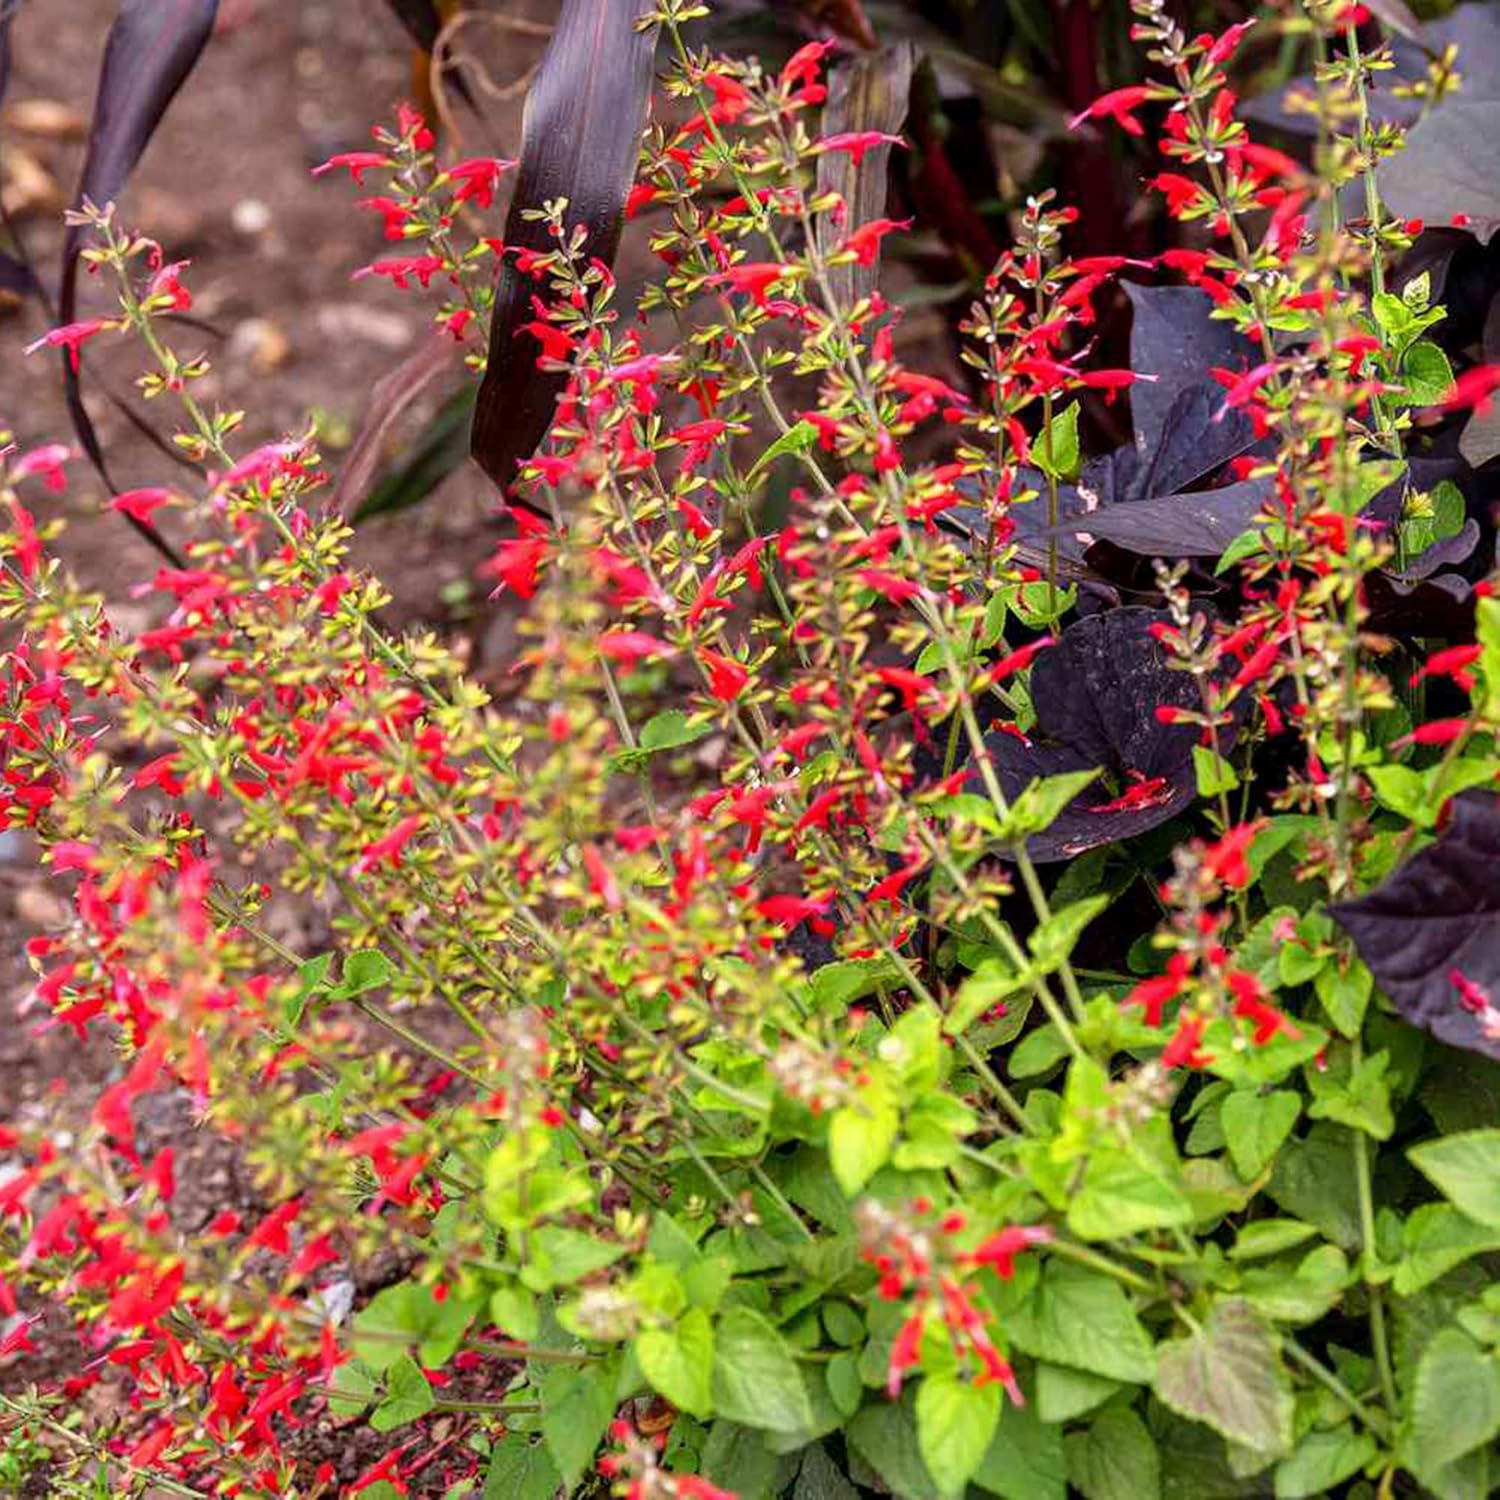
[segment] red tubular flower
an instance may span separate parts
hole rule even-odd
[[[820,916],[829,908],[831,897],[815,900],[804,897],[784,895],[766,898],[756,903],[755,909],[765,920],[782,925],[789,929],[810,918]]]
[[[1416,686],[1419,681],[1430,676],[1451,676],[1456,683],[1466,691],[1472,688],[1474,679],[1467,669],[1479,660],[1484,648],[1476,643],[1451,647],[1434,653],[1409,679],[1409,686]]]
[[[623,904],[619,888],[614,876],[595,844],[585,844],[582,849],[582,858],[591,888],[610,910],[619,910]]]
[[[1500,364],[1486,364],[1473,367],[1457,377],[1451,391],[1443,404],[1443,409],[1451,410],[1471,407],[1480,412],[1486,411],[1491,404],[1494,392],[1500,387]]]
[[[795,825],[794,832],[799,833],[813,827],[826,828],[834,810],[845,800],[845,794],[843,788],[831,788],[815,797]]]
[[[923,593],[922,586],[915,581],[878,569],[862,569],[857,574],[859,581],[892,603],[899,604],[906,603]]]
[[[891,232],[909,229],[912,223],[911,219],[898,221],[887,218],[880,218],[865,223],[849,235],[839,247],[839,253],[852,253],[860,266],[873,266],[882,239]]]
[[[1105,405],[1111,404],[1121,390],[1128,389],[1138,381],[1153,382],[1159,378],[1155,375],[1147,375],[1128,370],[1097,370],[1084,373],[1079,377],[1082,384],[1086,387],[1105,391]]]
[[[704,646],[698,650],[698,658],[709,674],[709,693],[721,702],[729,702],[738,698],[748,683],[750,673],[744,665]]]
[[[1139,982],[1121,1004],[1125,1007],[1139,1005],[1144,1009],[1143,1021],[1150,1027],[1161,1026],[1165,1005],[1180,994],[1188,982],[1191,960],[1187,954],[1179,952],[1172,955],[1165,974]]]
[[[337,169],[347,169],[355,183],[362,186],[365,171],[393,167],[391,160],[381,153],[369,151],[337,153],[320,165],[312,169],[312,175],[317,177]]]
[[[1130,134],[1138,137],[1144,135],[1144,128],[1132,112],[1142,106],[1151,97],[1149,88],[1142,85],[1133,85],[1111,91],[1098,98],[1068,122],[1068,128],[1073,131],[1087,120],[1109,118]]]
[[[459,183],[452,198],[455,205],[472,199],[480,209],[491,208],[495,188],[500,176],[518,165],[514,160],[494,158],[475,158],[456,163],[445,170],[440,180],[450,180]]]
[[[1448,972],[1449,982],[1458,992],[1460,1006],[1472,1014],[1483,1015],[1493,1007],[1488,991],[1481,985],[1470,979],[1459,968],[1455,967]]]
[[[148,300],[161,299],[167,308],[176,311],[190,310],[194,302],[190,291],[181,284],[180,275],[191,263],[185,260],[164,266],[155,272],[149,285],[147,296]]]
[[[786,89],[804,88],[817,82],[821,69],[823,58],[833,44],[826,41],[813,41],[798,49],[783,67],[779,76],[780,85]]]
[[[1429,721],[1416,727],[1411,733],[1393,742],[1393,748],[1398,748],[1407,744],[1416,744],[1428,746],[1441,746],[1449,744],[1463,736],[1471,727],[1467,719],[1452,718]]]
[[[901,136],[878,131],[841,132],[823,137],[819,143],[819,149],[825,153],[847,153],[856,169],[860,166],[867,152],[881,145],[905,146],[905,141]]]
[[[384,236],[387,240],[398,241],[406,238],[402,230],[414,211],[414,203],[385,196],[374,196],[356,201],[356,208],[380,214],[384,222]]]
[[[302,1210],[303,1204],[301,1198],[293,1198],[266,1215],[247,1237],[245,1243],[247,1247],[262,1248],[279,1255],[290,1254],[290,1228]]]
[[[132,1447],[126,1455],[126,1465],[132,1469],[141,1470],[154,1466],[172,1442],[174,1431],[171,1422],[163,1422],[157,1426],[143,1439]]]
[[[714,278],[715,283],[728,286],[731,291],[750,295],[757,307],[766,307],[769,290],[795,274],[795,269],[772,262],[745,262],[730,268]]]
[[[524,513],[515,512],[522,535],[499,543],[493,556],[480,570],[498,580],[497,592],[507,587],[521,599],[533,598],[539,585],[540,568],[546,553],[545,525],[533,518],[521,519]]]
[[[882,667],[876,669],[875,675],[882,683],[898,692],[907,711],[917,711],[918,700],[939,695],[939,689],[931,679],[908,668],[896,667]]]
[[[522,333],[528,333],[542,345],[541,359],[565,364],[577,346],[577,340],[564,330],[543,319],[539,318],[520,326],[516,331],[518,337]]]
[[[899,1329],[890,1351],[887,1367],[887,1393],[892,1400],[898,1399],[906,1374],[920,1365],[920,1351],[925,1325],[925,1311],[918,1309],[909,1316]]]
[[[1302,1033],[1285,1015],[1265,1001],[1260,985],[1254,976],[1242,971],[1230,971],[1226,976],[1226,982],[1234,998],[1232,1013],[1237,1018],[1251,1021],[1254,1028],[1252,1040],[1254,1046],[1265,1046],[1277,1033],[1282,1033],[1292,1040],[1299,1039]]]
[[[1052,1231],[1045,1226],[1009,1226],[988,1237],[964,1258],[969,1264],[977,1266],[991,1266],[1004,1281],[1014,1277],[1016,1255],[1037,1245],[1047,1243],[1053,1238]]]
[[[357,873],[366,873],[382,862],[388,862],[394,870],[401,868],[401,858],[404,847],[419,831],[424,821],[420,814],[410,814],[403,818],[396,826],[383,836],[365,845],[356,866]]]
[[[110,508],[143,523],[148,523],[155,511],[172,501],[173,492],[165,487],[152,487],[133,490],[117,494],[110,500]]]
[[[1238,890],[1247,886],[1251,878],[1251,871],[1247,858],[1248,851],[1259,831],[1259,825],[1255,823],[1244,823],[1231,828],[1215,843],[1206,850],[1203,857],[1203,867],[1222,884]]]
[[[442,257],[433,255],[388,258],[357,269],[351,279],[357,281],[372,276],[388,277],[398,289],[406,290],[410,288],[412,278],[416,279],[424,290],[429,288],[433,277],[444,269],[446,263]]]
[[[1254,26],[1256,20],[1252,19],[1230,25],[1211,45],[1205,55],[1210,65],[1219,66],[1232,58],[1245,34]]]
[[[25,352],[31,354],[44,347],[67,348],[72,369],[76,372],[79,367],[79,350],[82,345],[104,331],[115,326],[109,319],[92,318],[75,322],[52,329],[26,347]]]
[[[1181,1016],[1179,1020],[1177,1029],[1173,1037],[1161,1054],[1160,1061],[1163,1067],[1170,1069],[1181,1067],[1200,1070],[1212,1061],[1211,1057],[1201,1052],[1200,1047],[1206,1023],[1201,1017]]]
[[[671,656],[675,649],[668,644],[644,632],[630,630],[617,630],[607,632],[599,638],[599,653],[610,661],[633,665],[641,661]]]
[[[1165,195],[1169,214],[1175,217],[1182,217],[1188,210],[1195,210],[1205,205],[1209,200],[1205,188],[1195,180],[1180,174],[1168,172],[1159,175],[1149,181],[1149,185]],[[1166,257],[1176,254],[1180,259],[1184,254],[1196,254],[1196,252],[1167,252],[1162,258],[1165,263],[1172,264]]]
[[[1000,658],[987,669],[982,681],[987,686],[1003,681],[1009,677],[1028,668],[1038,653],[1055,644],[1056,637],[1049,635],[1026,645]]]

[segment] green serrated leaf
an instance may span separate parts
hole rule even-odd
[[[980,1490],[1007,1500],[1066,1500],[1066,1467],[1061,1430],[1038,1419],[1030,1403],[1021,1407],[1007,1405],[973,1482]]]
[[[1161,1465],[1156,1443],[1143,1420],[1132,1410],[1111,1410],[1100,1415],[1085,1431],[1069,1434],[1065,1440],[1068,1480],[1089,1500],[1161,1500]]]
[[[1437,344],[1427,340],[1418,340],[1408,348],[1402,362],[1400,379],[1407,405],[1418,408],[1439,405],[1451,395],[1454,384],[1453,370],[1445,354]]]
[[[1451,1326],[1439,1330],[1428,1343],[1416,1368],[1401,1447],[1419,1476],[1441,1469],[1500,1437],[1500,1366],[1495,1356],[1485,1353],[1468,1334]]]
[[[890,959],[881,956],[872,958],[839,960],[823,965],[810,978],[807,989],[808,997],[814,1009],[820,1014],[841,1015],[856,1002],[885,989],[897,987],[900,982],[900,972]]]
[[[1318,1233],[1314,1226],[1294,1219],[1274,1218],[1249,1223],[1240,1230],[1228,1254],[1231,1260],[1254,1260],[1276,1255],[1303,1243]]]
[[[543,1409],[542,1428],[548,1449],[570,1491],[592,1467],[599,1448],[616,1410],[614,1391],[615,1372],[611,1364],[578,1366],[554,1365],[542,1382],[539,1392]]]
[[[654,715],[642,728],[638,737],[639,748],[646,753],[655,753],[692,744],[706,736],[713,726],[706,722],[693,723],[688,714],[680,710],[665,710]]]
[[[1029,935],[1027,943],[1040,970],[1050,973],[1069,958],[1083,932],[1092,921],[1111,905],[1111,898],[1104,894],[1077,901],[1055,911]]]
[[[1156,1369],[1152,1342],[1122,1287],[1108,1276],[1066,1262],[1047,1261],[1031,1296],[1006,1316],[1006,1332],[1017,1348],[1035,1357],[1116,1381],[1138,1384],[1150,1382]]]
[[[1396,1267],[1393,1285],[1398,1296],[1409,1297],[1474,1255],[1500,1250],[1500,1228],[1491,1228],[1473,1221],[1449,1203],[1427,1203],[1414,1208],[1403,1226],[1403,1254]]]
[[[713,1407],[719,1415],[747,1427],[797,1433],[814,1425],[813,1409],[792,1348],[778,1330],[763,1316],[746,1307],[733,1307],[726,1311],[714,1330],[713,1360],[711,1380]]]
[[[954,1374],[937,1374],[923,1378],[917,1392],[915,1407],[919,1452],[941,1495],[951,1500],[958,1500],[979,1466],[995,1432],[1001,1414],[1002,1394],[998,1384],[977,1385]]]
[[[1080,1184],[1068,1203],[1067,1222],[1073,1233],[1086,1240],[1105,1240],[1153,1229],[1188,1225],[1193,1219],[1193,1207],[1180,1185],[1161,1166],[1140,1154],[1116,1148],[1102,1148],[1091,1153]]]
[[[338,990],[341,996],[356,996],[389,984],[398,971],[385,954],[373,949],[363,949],[349,954],[344,961]]]
[[[1081,459],[1081,452],[1078,425],[1079,405],[1075,402],[1053,415],[1050,423],[1045,426],[1031,446],[1031,458],[1044,475],[1060,480],[1071,479],[1079,470]]]
[[[900,1115],[883,1074],[877,1073],[855,1095],[852,1102],[834,1112],[829,1123],[829,1156],[834,1175],[846,1197],[854,1198],[889,1159],[899,1131]]]
[[[378,1432],[387,1432],[427,1415],[434,1408],[435,1398],[423,1371],[411,1357],[403,1354],[386,1371],[386,1394],[369,1417],[369,1427]]]
[[[1287,1453],[1292,1448],[1294,1399],[1280,1360],[1279,1341],[1269,1325],[1242,1299],[1226,1299],[1214,1304],[1200,1330],[1158,1346],[1155,1392],[1165,1404],[1181,1414],[1212,1428],[1230,1441],[1271,1457]]]
[[[1220,1116],[1224,1123],[1224,1138],[1236,1171],[1248,1182],[1253,1182],[1271,1164],[1302,1112],[1302,1096],[1291,1089],[1275,1089],[1269,1094],[1260,1094],[1252,1089],[1237,1089],[1224,1103]]]
[[[532,1440],[522,1434],[511,1433],[502,1438],[492,1450],[482,1500],[553,1500],[562,1479],[544,1443]]]
[[[538,1293],[569,1285],[612,1264],[627,1253],[627,1247],[601,1239],[594,1235],[563,1227],[545,1225],[536,1229],[528,1239],[526,1264],[522,1266],[521,1281],[529,1289]]]
[[[1421,1144],[1408,1152],[1411,1161],[1460,1211],[1476,1222],[1489,1228],[1500,1229],[1500,1129],[1482,1129],[1464,1132]]]
[[[696,1417],[705,1418],[713,1414],[712,1381],[714,1357],[714,1331],[707,1311],[695,1306],[685,1313],[675,1326],[651,1328],[642,1331],[635,1341],[634,1351],[643,1375],[655,1390],[680,1409]]]
[[[1331,1494],[1338,1486],[1364,1468],[1377,1452],[1377,1445],[1368,1433],[1356,1432],[1347,1424],[1331,1431],[1313,1430],[1304,1435],[1292,1453],[1278,1463],[1274,1476],[1275,1500],[1306,1500]]]

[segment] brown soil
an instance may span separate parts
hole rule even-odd
[[[196,72],[183,89],[119,205],[121,222],[160,241],[169,260],[191,260],[186,279],[206,328],[180,325],[172,338],[181,353],[206,352],[216,370],[198,389],[205,401],[246,411],[243,446],[304,430],[310,412],[318,413],[330,468],[365,416],[373,385],[428,339],[431,303],[379,281],[350,282],[352,270],[392,250],[346,178],[313,179],[309,169],[335,152],[365,145],[370,125],[411,93],[413,58],[406,36],[381,0],[222,0],[218,31]],[[14,61],[0,134],[6,200],[20,222],[26,250],[49,291],[56,285],[64,203],[76,183],[104,39],[118,0],[31,0],[13,26]],[[361,527],[354,560],[378,574],[393,594],[392,622],[437,621],[491,660],[509,651],[508,611],[487,605],[475,569],[493,546],[494,490],[467,465],[423,508]],[[85,1127],[89,1103],[119,1066],[104,1040],[83,1048],[64,1029],[37,1036],[23,941],[67,916],[36,873],[27,839],[0,835],[0,1122],[72,1115]],[[132,586],[156,571],[158,556],[105,506],[106,490],[81,456],[70,464],[68,492],[37,505],[39,517],[65,516],[69,525],[56,549],[81,580],[107,594],[117,614],[144,624],[148,606],[131,601]],[[21,352],[51,325],[46,310],[34,303],[0,309],[0,422],[23,448],[72,438],[55,358]],[[182,1223],[255,1205],[253,1190],[228,1144],[194,1127],[185,1104],[164,1103],[140,1122],[152,1148],[176,1146]],[[106,349],[101,340],[87,351],[88,406],[120,486],[163,482],[179,474],[103,396],[106,385],[167,433],[175,414],[140,402],[130,386],[139,364],[134,348]],[[386,1446],[355,1427],[325,1421],[302,1431],[298,1452],[311,1466],[327,1458],[351,1478]],[[59,1322],[35,1336],[47,1354],[10,1361],[0,1373],[0,1393],[13,1393],[76,1365],[76,1337]],[[518,98],[486,102],[483,125],[463,116],[463,154],[517,154],[522,108]],[[489,73],[502,85],[538,61],[542,40],[498,31],[477,38]],[[458,366],[432,386],[395,435],[393,449],[416,431],[464,376]],[[529,0],[496,8],[543,22],[556,12],[556,0]],[[85,284],[78,317],[110,310],[102,292]]]

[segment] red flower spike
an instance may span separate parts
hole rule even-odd
[[[878,131],[838,133],[823,137],[819,143],[819,149],[824,153],[845,153],[849,155],[852,164],[857,168],[861,165],[867,152],[881,145],[905,146],[906,142],[901,136]]]
[[[852,253],[858,265],[865,266],[873,265],[879,250],[881,240],[890,233],[909,229],[913,221],[909,219],[898,221],[887,218],[880,218],[866,223],[851,233],[838,248],[838,253]]]
[[[1179,1019],[1177,1031],[1162,1053],[1160,1059],[1162,1066],[1168,1069],[1183,1067],[1194,1070],[1200,1069],[1212,1062],[1212,1057],[1201,1052],[1200,1047],[1206,1023],[1201,1017],[1184,1016]]]
[[[1004,1280],[1011,1280],[1015,1273],[1015,1258],[1027,1249],[1050,1242],[1053,1237],[1051,1230],[1044,1226],[1009,1226],[988,1237],[964,1258],[968,1263],[977,1266],[989,1266]]]
[[[720,702],[731,702],[737,699],[744,690],[749,680],[749,670],[742,664],[704,646],[696,654],[709,675],[709,693]]]
[[[1151,98],[1151,90],[1144,85],[1132,85],[1108,92],[1069,120],[1068,129],[1075,130],[1087,120],[1110,118],[1129,134],[1139,137],[1144,134],[1144,128],[1132,113]]]
[[[898,1331],[889,1354],[887,1368],[887,1393],[891,1400],[898,1400],[906,1374],[920,1366],[920,1349],[925,1327],[925,1313],[920,1309],[910,1315]]]
[[[382,153],[365,151],[338,153],[313,169],[311,175],[317,177],[338,169],[348,169],[355,184],[363,186],[364,172],[395,167],[394,163]]]

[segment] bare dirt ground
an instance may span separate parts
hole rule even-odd
[[[121,222],[160,241],[169,260],[189,260],[195,310],[213,329],[179,327],[174,340],[181,353],[206,351],[216,370],[199,390],[208,401],[246,412],[245,446],[303,429],[316,411],[330,468],[364,417],[373,385],[429,338],[429,305],[375,281],[350,282],[352,270],[388,252],[378,218],[357,210],[348,180],[313,179],[309,169],[336,151],[364,146],[370,126],[411,93],[413,57],[407,38],[382,0],[223,0],[218,31],[119,204]],[[14,62],[0,134],[5,198],[44,284],[55,288],[64,205],[75,189],[103,46],[117,0],[36,0],[24,6],[14,27]],[[432,620],[468,637],[479,654],[505,652],[510,637],[504,608],[488,608],[474,570],[493,547],[494,489],[467,465],[423,508],[361,528],[354,559],[377,573],[393,594],[392,621]],[[25,1005],[33,983],[22,949],[25,937],[66,920],[66,909],[37,876],[26,839],[0,832],[0,1123],[79,1102],[79,1113],[119,1064],[105,1044],[83,1048],[64,1030],[38,1037]],[[159,565],[156,554],[104,506],[107,492],[81,456],[69,466],[68,492],[38,506],[39,515],[66,517],[69,526],[57,549],[82,580],[103,592],[117,611],[142,610],[130,590]],[[55,358],[22,352],[50,326],[45,310],[34,303],[0,308],[0,422],[23,447],[72,439]],[[131,388],[137,351],[89,348],[89,407],[120,485],[163,483],[179,473],[100,394],[104,383],[170,432],[173,413],[140,406]],[[155,1146],[176,1145],[189,1217],[255,1201],[232,1152],[193,1127],[185,1108],[142,1121]],[[483,125],[464,117],[463,154],[517,154],[522,104],[487,102]],[[542,39],[495,32],[483,57],[500,85],[520,75],[540,58]],[[15,1360],[0,1375],[0,1393],[47,1380],[69,1357],[72,1335],[58,1325],[43,1357]],[[330,1427],[305,1433],[304,1458],[331,1459],[350,1475],[370,1460],[369,1446]],[[410,436],[464,376],[457,366],[415,409],[398,436]],[[555,0],[529,0],[508,10],[544,22],[556,11]],[[110,310],[102,290],[85,285],[79,317]],[[450,609],[467,579],[473,604]]]

